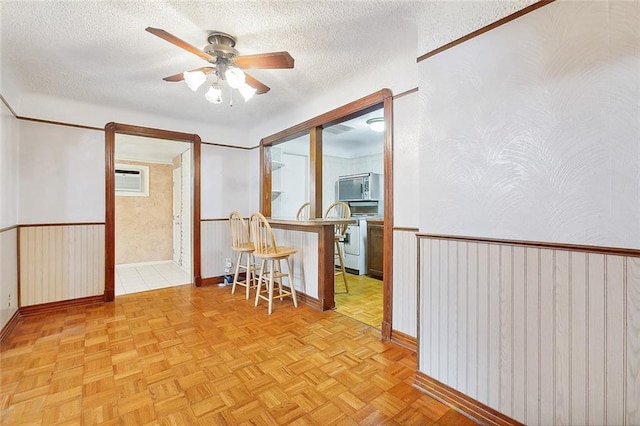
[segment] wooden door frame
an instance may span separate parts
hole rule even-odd
[[[192,160],[191,181],[192,193],[191,198],[193,207],[192,216],[193,223],[192,228],[192,283],[199,287],[202,283],[201,272],[201,238],[200,233],[201,225],[200,173],[201,138],[197,135],[111,122],[105,125],[105,192],[106,196],[105,209],[105,284],[104,299],[108,302],[113,301],[115,296],[115,134],[121,134],[192,143],[193,153]]]
[[[275,143],[292,139],[303,133],[310,133],[310,174],[311,216],[322,217],[322,129],[351,119],[382,107],[384,114],[384,195],[385,199],[384,214],[384,235],[383,318],[381,328],[381,333],[383,340],[390,340],[392,332],[393,263],[393,102],[393,95],[390,89],[383,89],[369,95],[262,139],[260,143],[260,211],[267,216],[271,216],[271,179],[272,175],[270,147]],[[334,307],[334,299],[327,303]]]

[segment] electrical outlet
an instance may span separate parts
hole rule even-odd
[[[11,307],[11,294],[9,294],[8,297],[8,307]]]
[[[225,267],[227,268],[231,268],[232,265],[231,260],[230,258],[226,258],[225,261]]]

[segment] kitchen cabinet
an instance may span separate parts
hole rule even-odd
[[[369,276],[381,279],[383,278],[384,242],[384,229],[383,220],[367,220],[367,272]]]

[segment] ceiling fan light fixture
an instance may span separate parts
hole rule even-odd
[[[206,100],[210,102],[215,104],[219,104],[222,103],[222,91],[221,87],[217,84],[213,84],[209,89],[205,95]]]
[[[372,118],[367,120],[366,122],[369,126],[372,131],[379,132],[379,133],[384,131],[385,127],[384,118],[382,117],[375,117],[377,118]]]
[[[192,91],[196,91],[207,79],[206,75],[201,71],[185,71],[183,74],[184,80],[187,85]]]
[[[253,97],[257,90],[258,89],[254,88],[246,83],[242,83],[238,88],[239,91],[243,97],[245,101],[246,102],[247,102]]]
[[[245,75],[243,71],[239,68],[235,67],[228,67],[225,72],[225,78],[229,86],[233,88],[237,89],[245,83]]]

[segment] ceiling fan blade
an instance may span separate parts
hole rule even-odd
[[[250,69],[273,69],[294,68],[294,60],[288,52],[272,52],[269,53],[239,56],[235,58],[235,63],[239,68]]]
[[[256,89],[256,94],[258,95],[266,93],[270,90],[270,88],[253,77],[248,74],[245,73],[246,83],[250,86]]]
[[[208,61],[215,61],[214,57],[193,46],[188,43],[165,31],[164,30],[150,27],[147,27],[145,30],[175,45]]]
[[[173,82],[177,82],[182,81],[184,80],[184,76],[182,72],[177,74],[163,78],[164,81]],[[203,67],[195,69],[189,71],[191,72],[198,71],[202,71],[203,73],[208,74],[212,73],[215,69],[212,67]]]

